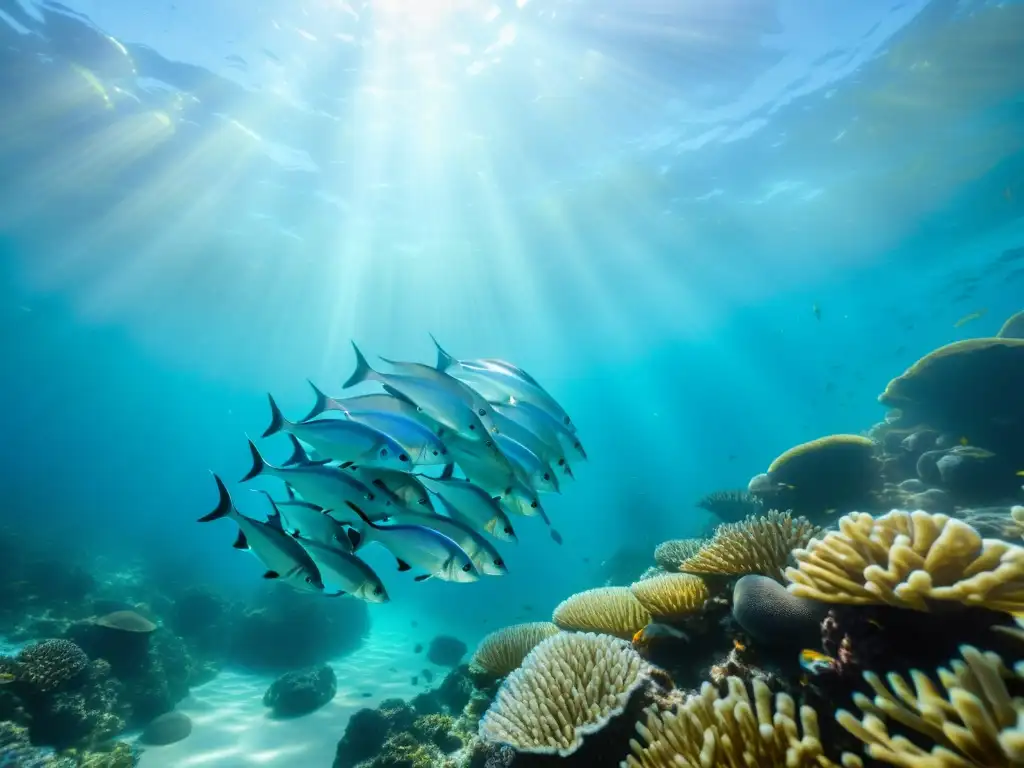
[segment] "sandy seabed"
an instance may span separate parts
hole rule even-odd
[[[337,693],[333,701],[314,713],[297,719],[279,720],[271,718],[261,699],[274,677],[224,671],[210,682],[195,688],[176,708],[192,718],[193,730],[188,738],[175,744],[159,747],[145,746],[139,768],[251,768],[255,766],[317,768],[331,768],[337,745],[352,714],[362,708],[374,707],[387,698],[408,699],[425,689],[421,670],[430,667],[438,680],[447,672],[428,663],[424,654],[413,654],[415,640],[407,633],[374,630],[357,651],[331,664],[338,679]],[[419,676],[418,685],[411,683],[414,676]]]

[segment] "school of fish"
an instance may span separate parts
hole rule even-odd
[[[268,394],[271,417],[263,438],[285,434],[291,445],[291,457],[278,467],[265,461],[254,441],[248,440],[253,466],[240,482],[263,476],[279,479],[285,487],[281,498],[259,488],[269,507],[265,521],[246,516],[237,509],[223,480],[217,474],[218,506],[198,522],[229,518],[239,529],[234,548],[251,551],[266,569],[263,578],[278,579],[299,591],[353,597],[378,604],[390,600],[383,581],[358,553],[371,543],[388,549],[401,571],[409,571],[416,582],[431,578],[454,582],[471,582],[508,572],[497,546],[518,541],[512,518],[540,517],[557,543],[562,541],[541,504],[540,493],[561,493],[562,486],[575,478],[571,463],[588,458],[569,415],[535,379],[516,365],[495,358],[458,360],[447,353],[432,336],[437,352],[436,366],[380,358],[387,371],[374,369],[353,341],[356,365],[344,389],[373,381],[382,391],[359,395],[330,397],[310,382],[315,404],[302,420],[290,421]]]

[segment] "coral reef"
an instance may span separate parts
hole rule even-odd
[[[432,639],[427,650],[427,657],[430,662],[439,666],[452,667],[459,665],[468,650],[467,645],[462,641],[451,636],[439,635]]]
[[[559,628],[551,622],[532,622],[509,626],[491,633],[482,640],[472,656],[470,668],[497,678],[504,677],[519,667],[524,659],[537,644],[559,632]]]
[[[743,490],[728,490],[713,492],[699,500],[696,506],[709,512],[720,521],[726,523],[737,522],[758,513],[763,510],[763,503],[761,499]]]
[[[690,539],[676,539],[663,542],[656,547],[654,554],[654,559],[658,566],[668,572],[678,571],[680,564],[697,553],[706,541],[704,539],[692,538]]]
[[[333,669],[326,664],[318,667],[287,673],[275,680],[265,693],[263,700],[264,705],[271,708],[273,714],[278,717],[296,717],[308,714],[325,705],[334,698],[337,688],[337,681]]]
[[[771,646],[783,646],[797,650],[816,647],[820,639],[822,622],[828,611],[828,605],[820,602],[799,597],[775,580],[761,575],[745,575],[734,584],[732,600],[732,614],[739,626],[756,642]]]
[[[651,616],[628,587],[601,587],[574,594],[563,601],[554,609],[552,619],[555,625],[565,630],[592,631],[611,635],[629,640],[650,622]]]
[[[635,583],[631,587],[632,593],[655,621],[677,619],[699,612],[710,597],[710,593],[706,584],[701,577],[680,573],[655,576]]]

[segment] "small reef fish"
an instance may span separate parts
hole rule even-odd
[[[200,518],[198,522],[207,522],[224,518],[232,519],[239,526],[239,533],[233,548],[251,551],[267,568],[263,578],[279,579],[300,591],[322,593],[324,588],[320,572],[312,559],[303,547],[282,529],[269,522],[262,522],[242,515],[235,507],[227,489],[220,477],[214,474],[219,494],[218,504],[212,512]]]
[[[351,552],[352,546],[346,528],[340,523],[314,504],[294,498],[285,501],[277,502],[267,491],[260,489],[252,489],[253,491],[264,495],[272,508],[272,515],[276,515],[282,522],[282,526],[290,535],[334,547],[339,547]]]
[[[812,312],[817,321],[821,321],[822,315],[821,307],[816,303],[812,305]]]
[[[658,622],[651,622],[634,634],[632,641],[634,645],[644,645],[660,639],[669,639],[680,640],[685,642],[689,642],[689,637],[686,633],[679,629],[670,625]]]
[[[954,324],[954,328],[959,328],[982,317],[987,313],[987,309],[983,309],[970,313],[957,320]]]
[[[809,673],[814,674],[819,674],[835,670],[837,665],[836,659],[827,655],[811,649],[805,649],[800,652],[799,659],[800,666]]]
[[[285,430],[313,447],[320,454],[337,462],[354,461],[401,470],[411,467],[411,459],[402,445],[389,435],[373,427],[360,422],[343,419],[324,419],[301,422],[291,422],[284,417],[272,396],[268,395],[272,416],[270,424],[263,434],[264,439]]]
[[[376,542],[390,551],[397,560],[399,571],[407,571],[415,567],[424,572],[416,576],[414,580],[421,581],[433,577],[446,581],[463,582],[477,581],[480,575],[469,556],[451,539],[431,528],[414,524],[379,525],[370,520],[362,509],[349,502],[348,506],[362,519],[366,526],[365,539]]]
[[[463,385],[450,377],[452,383],[441,385],[437,381],[406,374],[387,374],[376,371],[369,364],[354,341],[352,345],[356,358],[356,368],[344,385],[348,388],[367,381],[380,382],[389,394],[402,398],[415,405],[440,424],[472,441],[487,440],[488,430],[471,405],[467,404]]]
[[[4,685],[12,683],[16,681],[17,677],[12,673],[5,672],[0,674],[0,685]]]
[[[371,567],[355,555],[338,547],[328,546],[320,542],[297,537],[298,541],[317,565],[323,578],[338,589],[337,595],[348,594],[365,601],[378,604],[389,602],[390,598],[381,580]]]
[[[483,489],[466,480],[449,479],[445,480],[421,476],[420,482],[439,499],[445,513],[454,519],[459,519],[480,531],[490,535],[501,541],[516,542],[517,538],[511,522],[497,500]]]

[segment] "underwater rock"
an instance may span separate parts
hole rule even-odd
[[[468,651],[467,645],[462,641],[451,636],[439,635],[432,638],[427,651],[427,659],[438,666],[457,667]]]
[[[770,646],[791,648],[798,651],[805,648],[816,648],[820,643],[821,623],[829,609],[828,605],[812,600],[800,598],[792,594],[781,584],[773,579],[759,575],[747,575],[736,581],[733,592],[733,616],[738,624],[755,642]]]
[[[927,491],[927,487],[923,481],[917,478],[911,478],[904,480],[898,484],[899,489],[909,494],[921,493]]]
[[[1007,319],[997,334],[997,338],[1024,339],[1024,310],[1016,313]]]
[[[167,745],[182,741],[190,735],[192,730],[192,721],[186,714],[176,711],[172,711],[159,716],[148,723],[139,737],[139,741],[144,744],[158,746]]]
[[[919,493],[913,494],[906,498],[905,506],[912,509],[920,509],[928,512],[939,513],[948,513],[952,511],[954,507],[953,501],[947,492],[941,489],[936,488],[932,488]]]
[[[915,469],[917,475],[920,480],[927,485],[931,486],[940,485],[942,482],[942,476],[937,466],[938,462],[946,453],[946,449],[938,449],[925,452],[918,458]]]
[[[697,502],[696,506],[709,512],[721,522],[729,523],[736,522],[763,511],[763,506],[760,499],[746,491],[738,490],[727,490],[714,492],[704,497]]]
[[[286,673],[273,682],[264,695],[263,700],[264,705],[271,708],[275,717],[296,717],[308,714],[322,707],[334,698],[337,688],[337,681],[333,669],[327,665],[305,670]]]
[[[1006,499],[1013,496],[1020,484],[1020,479],[1014,475],[1014,466],[1005,464],[995,453],[969,445],[952,448],[936,462],[936,467],[942,479],[942,486],[959,500],[963,500],[967,504],[980,504]]]
[[[353,714],[349,721],[342,739],[338,743],[333,768],[352,768],[357,764],[374,756],[383,748],[390,735],[403,733],[409,730],[415,720],[414,711],[399,699],[383,701],[378,709],[362,709]]]
[[[463,746],[463,740],[455,733],[456,721],[451,715],[438,713],[417,717],[412,726],[412,734],[423,743],[432,744],[443,752],[448,753],[455,751]]]
[[[229,605],[225,600],[206,589],[192,588],[186,590],[174,600],[168,613],[167,625],[185,641],[189,648],[202,656],[221,659],[225,656],[230,635],[228,623],[230,619]]]

